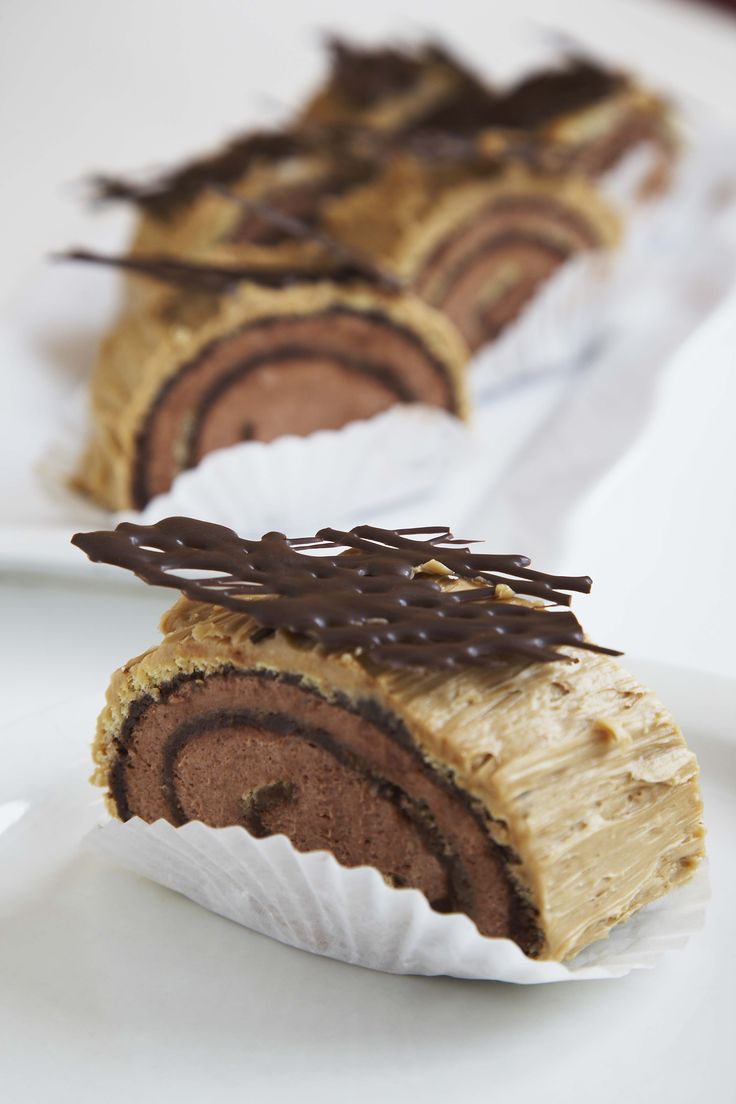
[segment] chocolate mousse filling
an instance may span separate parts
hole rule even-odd
[[[489,838],[487,810],[423,757],[403,722],[370,699],[352,701],[340,693],[329,701],[294,672],[228,669],[216,673],[181,676],[132,704],[117,741],[118,756],[109,774],[110,792],[121,820],[136,816],[151,822],[162,817],[177,826],[195,819],[214,827],[238,824],[260,837],[283,832],[299,851],[329,849],[344,866],[375,866],[391,885],[421,889],[436,911],[467,913],[485,935],[509,936],[531,955],[542,945],[531,907],[515,890],[509,873],[516,857]]]
[[[196,465],[207,452],[243,441],[245,425],[248,440],[269,441],[286,434],[306,435],[317,430],[338,428],[352,421],[368,418],[398,403],[422,402],[457,414],[457,398],[447,369],[413,331],[378,311],[358,311],[341,306],[306,316],[276,316],[259,320],[206,345],[194,360],[182,366],[160,389],[139,432],[132,481],[132,499],[138,508],[168,488],[179,471]]]

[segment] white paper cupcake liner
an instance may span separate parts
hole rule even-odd
[[[113,819],[94,829],[87,838],[93,845],[129,869],[186,896],[211,911],[293,947],[371,969],[400,974],[448,975],[462,978],[531,984],[621,977],[632,970],[652,967],[666,951],[682,947],[690,935],[702,927],[708,893],[707,872],[703,866],[693,881],[646,908],[566,964],[535,961],[526,957],[516,944],[507,939],[482,937],[468,916],[437,914],[418,890],[390,888],[375,869],[365,866],[346,869],[327,851],[300,853],[283,834],[257,840],[241,827],[211,828],[195,821],[176,828],[164,821],[149,824],[135,817],[125,823]]]

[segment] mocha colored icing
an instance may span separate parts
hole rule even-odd
[[[115,531],[75,535],[72,541],[93,559],[130,569],[147,583],[177,588],[191,598],[249,614],[263,629],[286,630],[334,652],[358,652],[383,667],[451,668],[462,666],[495,667],[512,657],[546,663],[560,658],[559,645],[617,654],[588,642],[573,612],[499,600],[498,586],[566,605],[571,599],[557,588],[588,592],[591,579],[552,576],[530,569],[527,557],[473,553],[445,529],[393,531],[362,525],[348,532],[323,528],[315,537],[289,541],[282,533],[268,533],[260,541],[244,540],[227,528],[187,518],[170,518],[148,527],[123,522]],[[435,581],[445,571],[480,585],[454,590]],[[351,555],[310,556],[308,550],[351,549]],[[212,577],[188,578],[190,569],[210,572]]]

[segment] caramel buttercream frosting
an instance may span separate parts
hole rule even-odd
[[[589,591],[590,579],[555,577],[533,570],[525,558],[476,552],[441,527],[390,532],[366,526],[291,541],[277,532],[251,542],[222,527],[175,517],[153,526],[122,525],[113,533],[78,534],[73,540],[94,560],[125,566],[150,583],[182,589],[183,595],[162,621],[163,640],[114,674],[95,741],[96,783],[106,789],[111,814],[180,825],[195,818],[211,826],[239,825],[257,837],[284,832],[298,850],[328,849],[346,866],[373,864],[391,886],[419,888],[437,911],[466,913],[484,935],[510,937],[533,957],[566,960],[649,902],[690,879],[704,852],[696,760],[664,705],[616,663],[612,651],[589,642],[569,606],[570,591]]]

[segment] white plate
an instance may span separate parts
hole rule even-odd
[[[629,662],[637,675],[652,684],[680,720],[703,769],[712,897],[706,929],[652,970],[614,981],[525,989],[495,984],[383,975],[299,952],[237,926],[80,848],[79,839],[98,814],[85,781],[89,735],[100,696],[97,692],[15,722],[1,730],[4,769],[0,797],[6,818],[20,818],[0,836],[0,1061],[5,1099],[12,1101],[196,1102],[225,1099],[294,1100],[329,1102],[398,1099],[407,1089],[429,1101],[452,1098],[558,1102],[719,1101],[727,1099],[736,968],[732,940],[736,890],[733,843],[736,834],[736,682],[656,665]]]

